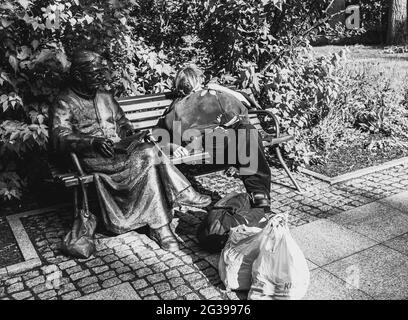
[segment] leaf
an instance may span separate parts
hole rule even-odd
[[[27,9],[30,3],[28,0],[18,0],[18,3],[25,9]]]
[[[10,55],[9,58],[9,62],[12,67],[16,73],[18,70],[18,62],[17,58],[13,55]]]
[[[1,18],[1,23],[4,28],[6,28],[12,24],[13,22],[13,21],[5,19],[6,18]]]
[[[94,21],[94,18],[88,15],[85,16],[85,19],[89,25],[90,24]]]
[[[39,45],[39,41],[35,39],[35,40],[32,41],[31,44],[34,50],[36,50],[37,49]]]

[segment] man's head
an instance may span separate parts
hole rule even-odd
[[[94,52],[85,50],[79,50],[74,53],[72,60],[71,69],[71,77],[74,82],[74,86],[78,88],[82,92],[86,94],[94,94],[98,88],[106,84],[106,76],[107,68],[106,61],[98,54]]]
[[[184,95],[187,95],[201,87],[203,83],[203,73],[198,67],[194,65],[190,65],[178,71],[178,72],[174,81],[174,90]]]

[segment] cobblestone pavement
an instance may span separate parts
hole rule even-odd
[[[130,284],[136,293],[135,298],[144,300],[157,299],[246,299],[246,292],[230,292],[226,291],[218,275],[217,267],[219,255],[207,253],[199,248],[195,234],[197,226],[206,214],[204,210],[176,210],[172,225],[180,241],[182,250],[172,253],[161,250],[157,244],[142,233],[132,232],[116,237],[106,235],[102,233],[97,234],[97,253],[88,260],[74,259],[64,256],[60,251],[61,239],[69,229],[72,217],[69,209],[36,215],[20,219],[42,261],[44,266],[7,278],[0,279],[0,299],[75,299],[116,287],[122,284]],[[295,177],[306,191],[302,194],[295,191],[285,173],[280,169],[272,169],[274,179],[271,195],[273,201],[272,208],[274,212],[287,212],[292,230],[320,221],[325,221],[349,210],[361,207],[378,200],[406,191],[408,183],[408,165],[402,165],[333,186],[303,174],[296,173]],[[227,177],[220,173],[215,173],[195,178],[200,189],[221,196],[234,191],[244,191],[241,181]]]

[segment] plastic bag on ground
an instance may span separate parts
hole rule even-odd
[[[231,229],[227,243],[221,253],[218,269],[220,277],[227,289],[236,290],[249,290],[251,286],[251,281],[252,265],[259,253],[260,244],[262,235],[262,229],[255,227],[249,227],[245,225],[241,225]]]
[[[267,226],[263,230],[270,235],[262,238],[259,253],[252,266],[252,284],[248,296],[248,300],[295,300],[302,299],[306,293],[310,282],[310,272],[304,255],[290,233],[287,223],[287,216],[279,215],[271,219]]]

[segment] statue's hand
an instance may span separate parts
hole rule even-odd
[[[100,137],[95,137],[92,142],[92,146],[96,152],[100,153],[103,156],[108,158],[112,158],[114,155],[113,143],[112,140]]]
[[[125,137],[129,137],[139,132],[139,130],[131,128],[129,129],[125,132]]]

